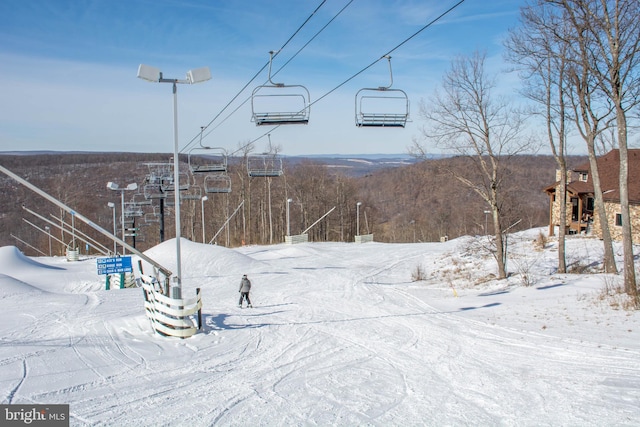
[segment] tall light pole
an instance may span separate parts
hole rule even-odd
[[[289,197],[287,200],[286,210],[287,224],[287,236],[289,236],[291,235],[290,230],[290,204],[292,201],[291,197],[290,199]]]
[[[124,191],[132,191],[137,190],[137,183],[129,183],[125,188],[120,188],[119,185],[113,182],[107,182],[107,188],[114,191],[121,191],[121,212],[122,234],[122,241],[124,242],[126,241],[125,232],[125,219],[124,198]],[[123,244],[122,251],[123,256],[126,252],[125,246]]]
[[[112,209],[113,213],[113,235],[117,237],[116,234],[116,218],[115,203],[111,202],[108,202],[108,207]],[[117,253],[117,244],[114,239],[113,246],[114,244],[114,257]]]
[[[202,242],[205,243],[206,243],[205,236],[205,224],[204,207],[204,203],[207,199],[208,201],[208,196],[203,196],[201,199],[201,204],[202,208],[201,212],[202,222]]]
[[[137,77],[151,82],[168,83],[172,83],[174,119],[174,183],[175,205],[176,249],[176,275],[174,278],[174,285],[172,288],[172,298],[177,299],[181,299],[181,264],[180,241],[181,237],[179,179],[179,158],[178,135],[177,87],[177,84],[193,84],[203,82],[211,79],[211,74],[208,67],[199,68],[194,70],[189,70],[185,80],[164,78],[162,72],[157,68],[142,64],[139,65]]]
[[[357,202],[356,206],[357,208],[357,225],[356,236],[359,236],[359,215],[360,217],[359,213],[360,207],[362,203],[361,202]]]
[[[49,250],[49,254],[50,258],[52,255],[52,251],[51,238],[50,227],[48,226],[46,226],[44,227],[47,232],[48,236]]]

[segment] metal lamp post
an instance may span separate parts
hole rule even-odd
[[[208,201],[208,196],[203,196],[201,199],[201,204],[202,208],[201,212],[202,222],[202,242],[205,243],[206,243],[205,236],[205,224],[204,207],[204,203],[207,199]]]
[[[177,299],[181,299],[181,264],[180,241],[181,237],[180,224],[180,205],[179,182],[179,158],[178,135],[177,87],[177,84],[193,84],[203,82],[211,79],[211,74],[208,67],[199,68],[194,70],[189,70],[185,80],[164,78],[162,72],[157,68],[142,64],[139,65],[137,77],[151,82],[168,83],[172,83],[174,119],[174,154],[173,158],[174,164],[175,214],[176,240],[176,275],[173,280],[175,284],[172,288],[172,298]]]
[[[359,236],[359,215],[360,217],[359,213],[360,207],[362,203],[361,202],[357,202],[356,206],[357,208],[357,225],[356,236]]]
[[[111,202],[108,202],[108,207],[112,209],[113,213],[113,235],[116,236],[116,218],[115,203]],[[113,245],[114,243],[114,255],[118,254],[117,253],[117,244],[114,240]]]
[[[122,241],[124,242],[126,241],[125,230],[125,220],[124,197],[124,191],[132,191],[137,190],[137,183],[129,183],[125,188],[120,188],[117,183],[111,182],[107,182],[107,188],[114,191],[121,191],[121,212],[122,234]],[[122,251],[123,256],[126,252],[125,247],[123,244]],[[115,219],[114,222],[115,225]],[[114,233],[115,236],[115,230]]]
[[[287,236],[289,236],[291,235],[290,230],[290,204],[292,201],[291,197],[290,199],[289,197],[287,200],[286,210],[287,224]]]

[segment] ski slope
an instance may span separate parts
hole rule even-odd
[[[541,252],[533,248],[537,229],[520,233],[510,240],[510,280],[490,280],[496,265],[490,256],[477,249],[483,237],[466,237],[443,243],[389,244],[308,243],[296,245],[250,246],[234,249],[182,241],[183,296],[190,297],[199,286],[203,296],[203,330],[189,340],[154,335],[144,314],[142,289],[104,289],[104,276],[97,276],[95,257],[68,263],[64,258],[26,257],[14,247],[0,247],[0,391],[3,403],[69,403],[72,426],[272,426],[563,425],[637,425],[640,412],[640,313],[619,308],[620,297],[604,295],[603,289],[620,279],[600,274],[554,274],[558,249],[553,241]],[[599,257],[601,241],[577,236],[568,242],[568,254],[583,263]],[[170,269],[175,268],[175,241],[167,241],[145,253]],[[239,282],[243,273],[251,278],[253,310],[237,308]],[[414,281],[410,278],[418,265],[426,272],[426,281]],[[518,270],[528,272],[532,286],[524,286]]]

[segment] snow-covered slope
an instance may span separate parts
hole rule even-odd
[[[183,285],[186,297],[198,287],[202,288],[204,329],[192,338],[181,340],[154,335],[144,314],[142,290],[136,288],[104,290],[104,276],[97,276],[95,259],[26,258],[13,247],[0,248],[0,391],[3,403],[69,403],[73,426],[346,425],[636,425],[640,411],[640,333],[638,312],[623,309],[624,298],[607,293],[619,278],[598,274],[555,274],[557,242],[550,241],[544,249],[535,249],[536,229],[510,236],[509,280],[494,281],[495,263],[483,249],[484,237],[466,237],[443,243],[399,244],[310,243],[295,245],[251,246],[234,249],[181,241]],[[568,241],[568,252],[574,261],[589,265],[601,253],[599,240],[577,237]],[[171,270],[175,268],[175,240],[168,241],[145,253]],[[253,309],[237,309],[239,278],[246,273],[253,282]],[[424,281],[411,281],[417,267],[424,271]]]

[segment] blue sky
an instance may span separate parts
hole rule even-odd
[[[274,71],[287,64],[272,80],[290,85],[302,85],[309,90],[312,104],[309,125],[284,126],[274,129],[252,123],[250,98],[251,90],[267,81],[266,69],[252,82],[248,83],[269,60],[269,51],[280,49],[320,4],[320,0],[2,0],[0,10],[0,151],[53,150],[173,152],[173,102],[170,84],[154,84],[135,78],[140,63],[158,67],[167,78],[185,78],[186,70],[209,66],[213,79],[197,85],[178,85],[179,145],[184,153],[198,143],[201,126],[206,126],[202,145],[224,147],[229,153],[254,140],[256,152],[267,149],[267,132],[284,155],[342,153],[405,153],[424,124],[418,113],[419,102],[432,94],[453,57],[479,50],[487,51],[489,72],[504,71],[501,42],[508,28],[515,26],[523,0],[466,0],[446,16],[398,48],[401,43],[459,1],[443,0],[327,0],[272,62]],[[411,100],[411,121],[405,129],[361,129],[354,125],[355,95],[359,88],[389,85],[388,65],[384,60],[357,74],[391,50],[394,87],[405,91]],[[518,83],[515,75],[502,78],[507,91],[516,91]],[[224,107],[249,83],[248,88],[222,113]],[[336,17],[322,32],[318,31]]]

